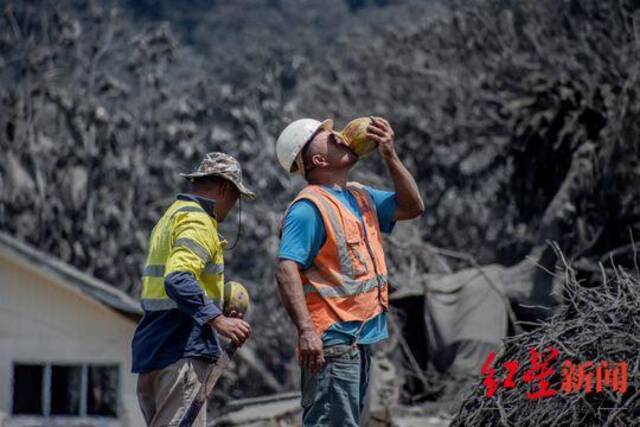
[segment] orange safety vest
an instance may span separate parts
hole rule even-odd
[[[368,193],[359,183],[348,183],[347,188],[355,198],[362,214],[363,222],[329,192],[316,185],[309,185],[302,190],[291,204],[302,199],[310,200],[317,208],[321,215],[326,231],[326,240],[309,268],[301,272],[306,302],[312,321],[317,332],[322,335],[335,322],[352,321],[367,321],[388,308],[388,291],[387,270],[375,204]]]

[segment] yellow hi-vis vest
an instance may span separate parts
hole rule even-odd
[[[177,304],[167,295],[164,285],[164,278],[174,272],[188,272],[194,275],[206,298],[222,308],[223,301],[224,279],[224,267],[223,250],[227,243],[218,233],[218,222],[203,209],[198,202],[187,200],[177,200],[168,209],[153,229],[150,238],[148,256],[143,274],[141,302],[144,311],[157,311],[177,308]]]

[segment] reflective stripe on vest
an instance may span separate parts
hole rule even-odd
[[[337,246],[340,262],[341,272],[344,280],[346,278],[355,275],[355,269],[351,261],[349,254],[345,236],[343,231],[341,232],[343,228],[342,223],[332,205],[326,200],[319,198],[319,202],[323,205],[324,210],[325,210],[332,228],[335,233],[335,237],[337,241]]]
[[[185,238],[181,238],[175,241],[175,247],[185,247],[193,252],[206,263],[211,262],[211,256],[206,248],[204,248],[195,241],[191,239]]]
[[[141,299],[141,305],[144,311],[160,311],[164,310],[177,309],[178,307],[177,303],[171,299]],[[214,299],[205,298],[205,303],[210,301],[217,305],[220,305],[220,300]]]
[[[302,190],[292,204],[301,199],[305,199],[314,204],[320,213],[325,227],[326,239],[313,261],[311,267],[301,272],[305,300],[316,331],[321,334],[335,322],[346,321],[366,321],[387,308],[388,298],[387,273],[378,221],[374,205],[367,191],[351,184],[348,188],[356,200],[362,215],[361,220],[346,206],[327,191],[318,186],[311,185]]]
[[[201,212],[206,213],[202,207],[200,206],[185,206],[176,210],[172,215],[175,216],[175,214],[183,212]]]
[[[164,277],[165,265],[149,265],[144,268],[143,277]],[[215,264],[212,262],[208,262],[204,268],[204,273],[211,275],[222,274],[224,273],[224,264]]]
[[[198,203],[191,201],[178,200],[168,209],[153,229],[150,239],[148,256],[142,279],[143,284],[141,303],[144,310],[149,311],[169,310],[177,308],[177,304],[169,298],[164,287],[165,274],[183,271],[196,273],[196,281],[203,290],[206,299],[222,307],[223,299],[224,270],[223,249],[226,243],[217,233],[217,222],[211,216],[206,213]],[[182,227],[180,234],[175,242],[171,243],[173,232],[177,226]],[[169,255],[174,251],[182,248],[183,252],[169,262]],[[204,246],[204,242],[211,242],[212,249]],[[190,216],[195,215],[203,215],[195,218]],[[172,269],[168,272],[167,265]]]
[[[336,288],[332,289],[323,289],[320,293],[329,297],[334,296],[349,296],[370,291],[379,284],[381,285],[387,282],[387,278],[386,274],[378,275],[374,278],[359,282],[350,278],[356,275],[356,271],[349,255],[346,239],[343,229],[342,223],[330,202],[324,199],[318,199],[322,203],[336,238],[342,276],[340,279],[340,285],[341,289]],[[355,255],[365,265],[362,253],[356,252]],[[318,291],[315,288],[306,286],[305,293],[309,292]],[[310,271],[307,276],[314,273]]]
[[[333,287],[315,287],[309,283],[305,283],[303,287],[305,294],[316,292],[326,298],[339,298],[357,295],[368,292],[378,287],[381,282],[386,287],[387,279],[386,275],[381,276],[377,276],[374,278],[359,281],[346,278],[342,279],[341,286]],[[307,277],[308,277],[314,273],[306,273]]]
[[[353,191],[365,199],[367,203],[372,209],[376,214],[376,224],[378,223],[377,216],[377,207],[369,192],[364,189],[360,184],[356,183],[352,183],[347,187],[352,191]],[[388,280],[386,273],[386,265],[384,265],[384,272],[379,270],[380,267],[375,259],[373,259],[374,268],[376,271],[378,283],[382,286],[387,284]],[[366,243],[369,250],[370,250],[369,241],[368,238]],[[370,253],[370,255],[374,255]]]

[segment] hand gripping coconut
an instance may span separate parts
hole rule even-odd
[[[229,363],[237,348],[232,342],[226,349],[222,351],[220,356],[208,369],[204,383],[201,384],[196,394],[188,406],[182,417],[178,423],[178,427],[192,427],[204,404],[210,396],[218,380]],[[238,315],[245,315],[249,307],[249,295],[245,287],[240,283],[233,281],[225,282],[224,289],[224,295],[223,314],[227,316],[234,312]]]
[[[352,150],[360,157],[367,155],[377,148],[377,143],[366,136],[367,128],[371,122],[371,117],[360,117],[349,122],[343,130],[339,132],[340,136],[347,142]]]

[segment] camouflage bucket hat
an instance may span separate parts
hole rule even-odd
[[[187,173],[180,173],[180,176],[189,179],[195,179],[208,176],[217,176],[232,182],[237,188],[243,197],[250,200],[255,199],[256,195],[243,184],[242,175],[242,171],[239,162],[233,157],[227,154],[219,152],[211,152],[206,155],[195,172]]]

